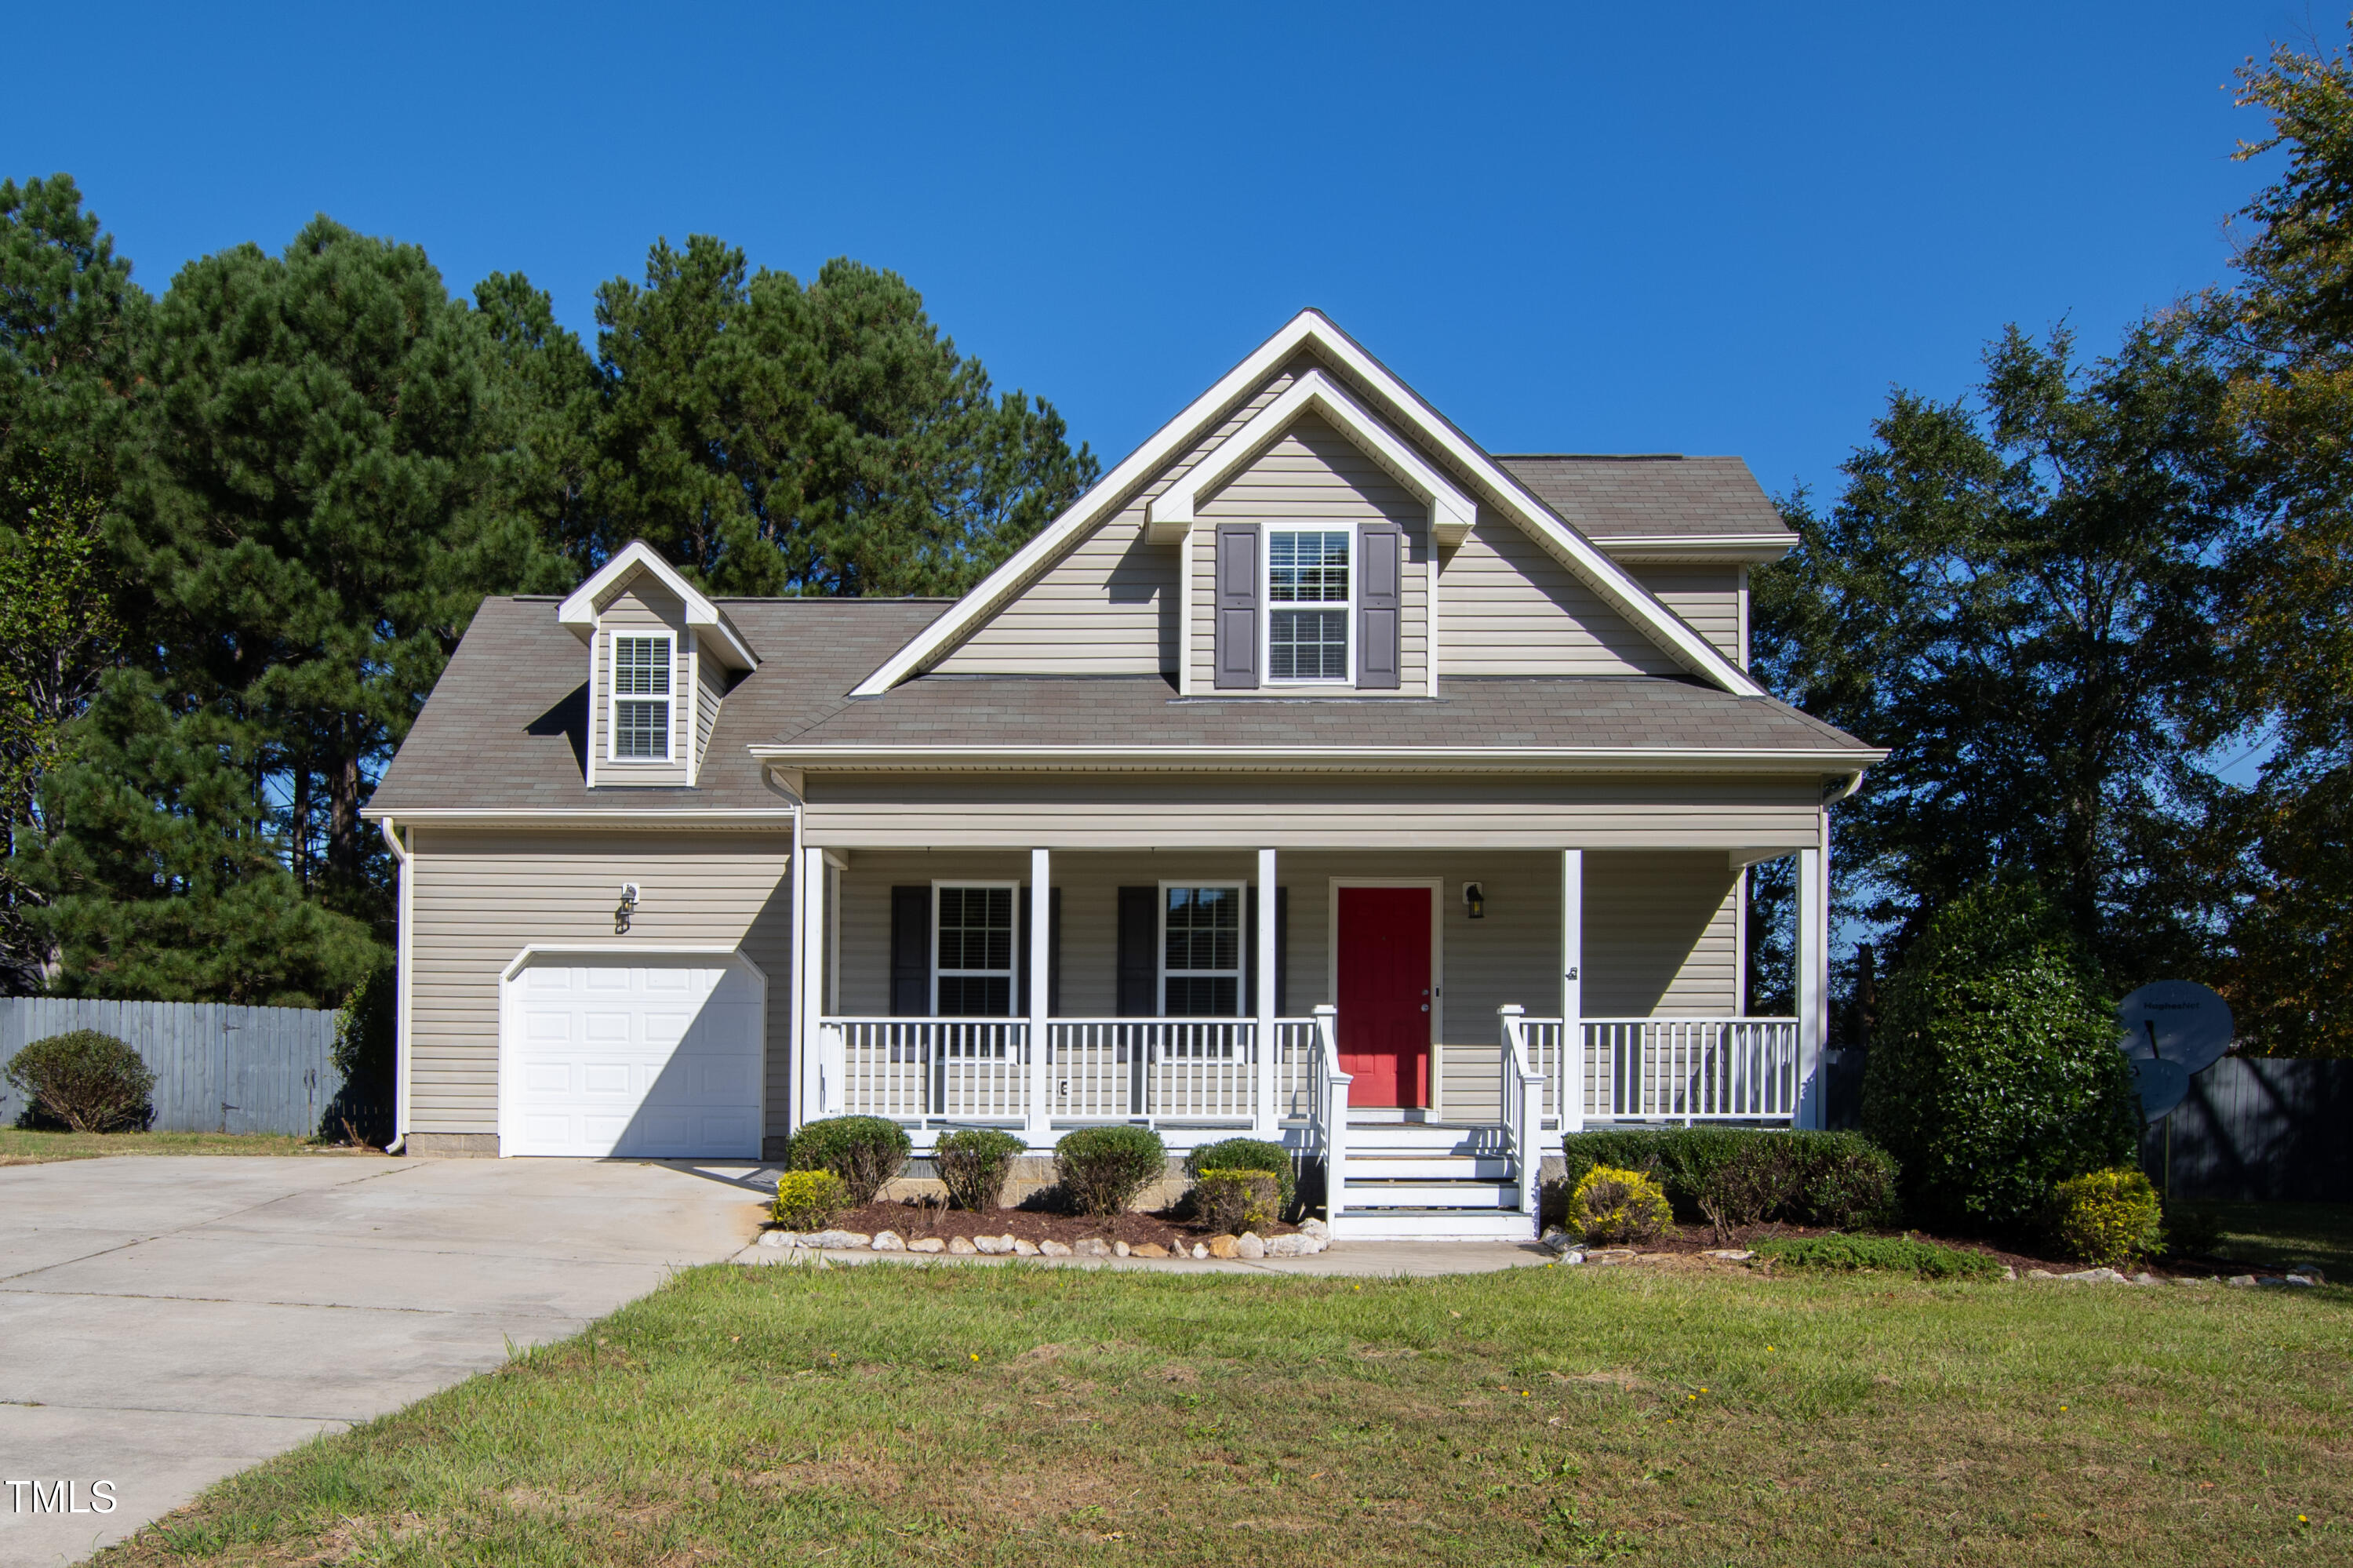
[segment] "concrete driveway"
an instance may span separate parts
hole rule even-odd
[[[762,1182],[757,1166],[322,1157],[128,1157],[0,1169],[0,1565],[70,1563],[186,1501],[212,1482],[311,1438],[394,1410],[504,1361],[508,1346],[554,1340],[659,1285],[672,1267],[724,1259],[757,1230]],[[92,1508],[91,1482],[112,1482],[111,1512],[37,1512],[32,1483],[71,1482],[70,1507]]]

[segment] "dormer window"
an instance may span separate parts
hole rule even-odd
[[[1271,682],[1347,683],[1351,679],[1350,614],[1351,534],[1347,529],[1268,529],[1267,632],[1267,669]]]
[[[613,638],[609,759],[620,762],[637,761],[669,762],[672,754],[674,685],[673,637],[668,633],[617,634]]]

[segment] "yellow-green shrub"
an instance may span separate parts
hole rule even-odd
[[[2092,1265],[2119,1266],[2158,1251],[2163,1246],[2162,1211],[2158,1193],[2142,1171],[2125,1166],[2095,1171],[2058,1183],[2053,1190],[2051,1221],[2053,1236],[2071,1255]]]
[[[1236,1169],[1204,1169],[1198,1172],[1192,1193],[1197,1210],[1212,1230],[1231,1234],[1261,1229],[1278,1217],[1281,1200],[1280,1181],[1274,1174],[1261,1171]]]
[[[851,1206],[849,1192],[839,1178],[826,1169],[787,1171],[779,1176],[771,1214],[775,1224],[786,1229],[802,1232],[828,1229],[842,1211]]]
[[[1568,1200],[1568,1225],[1580,1231],[1588,1241],[1599,1243],[1644,1241],[1653,1239],[1670,1230],[1673,1210],[1662,1186],[1642,1172],[1598,1164],[1581,1177]]]

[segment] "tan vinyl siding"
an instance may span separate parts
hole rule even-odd
[[[1174,545],[1151,545],[1144,537],[1147,505],[1288,387],[1293,372],[1277,375],[1184,457],[1140,489],[1120,511],[1072,546],[934,666],[939,673],[965,674],[1155,674],[1177,669],[1180,612],[1175,590],[1180,550]]]
[[[767,1125],[770,1135],[784,1131],[788,1104],[787,1045],[791,1000],[789,835],[782,834],[487,832],[423,828],[416,831],[411,987],[411,1126],[421,1132],[496,1133],[500,973],[527,945],[572,945],[601,949],[683,945],[737,948],[767,976]],[[642,898],[627,937],[615,936],[614,913],[623,882],[638,883]]]
[[[1444,853],[1319,852],[1278,855],[1277,885],[1288,890],[1286,1013],[1298,1016],[1332,999],[1333,878],[1440,882],[1440,952],[1438,1037],[1441,1107],[1449,1117],[1477,1118],[1498,1114],[1499,1006],[1515,1002],[1537,1017],[1559,1013],[1561,857],[1556,850]],[[1588,854],[1585,895],[1587,1009],[1596,1014],[1726,1013],[1735,1010],[1731,871],[1722,855],[1661,852]],[[1250,882],[1257,870],[1254,852],[1060,852],[1050,856],[1050,878],[1062,901],[1061,1016],[1112,1016],[1117,1006],[1117,888],[1172,882]],[[840,884],[839,1011],[851,1016],[890,1012],[890,888],[957,880],[1027,882],[1027,853],[855,852]],[[1472,921],[1461,893],[1466,880],[1483,885],[1486,915]]]
[[[1818,842],[1820,789],[1812,778],[1736,781],[1697,778],[1528,778],[1461,774],[1395,779],[1358,776],[1312,778],[1261,775],[1144,776],[977,774],[809,776],[808,842],[826,847],[919,848],[951,845],[973,848],[1219,848],[1239,842],[1282,849],[1561,848],[1799,849]]]
[[[1427,695],[1429,509],[1335,428],[1311,413],[1203,502],[1191,561],[1192,690],[1206,693],[1214,687],[1213,590],[1216,523],[1283,524],[1393,522],[1404,528],[1406,546],[1400,609],[1400,687],[1379,695]]]
[[[688,782],[687,747],[692,743],[694,702],[685,686],[687,651],[691,643],[682,604],[642,577],[638,585],[622,590],[599,615],[595,689],[592,694],[590,743],[596,749],[596,778],[599,786],[679,786]],[[612,760],[607,737],[615,635],[667,629],[674,634],[670,743],[671,759],[665,763]]]
[[[1440,677],[1469,675],[1677,674],[1681,667],[1508,518],[1482,506],[1465,542],[1440,562]]]
[[[1739,567],[1721,566],[1695,567],[1641,566],[1629,568],[1632,576],[1728,659],[1745,669],[1747,656],[1743,642],[1743,573]]]
[[[696,660],[696,678],[694,694],[695,724],[694,756],[698,768],[706,758],[711,735],[715,725],[729,677],[723,662],[707,652],[700,652]]]

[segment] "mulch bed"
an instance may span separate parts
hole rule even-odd
[[[888,1228],[908,1242],[933,1235],[941,1238],[1010,1235],[1039,1244],[1051,1239],[1071,1245],[1092,1237],[1136,1245],[1151,1243],[1168,1247],[1189,1246],[1216,1234],[1193,1219],[1170,1213],[1124,1213],[1115,1216],[1085,1216],[1039,1209],[1006,1208],[979,1213],[912,1200],[880,1200],[841,1214],[834,1228],[872,1234]],[[1294,1233],[1297,1226],[1276,1221],[1257,1232],[1265,1237]]]

